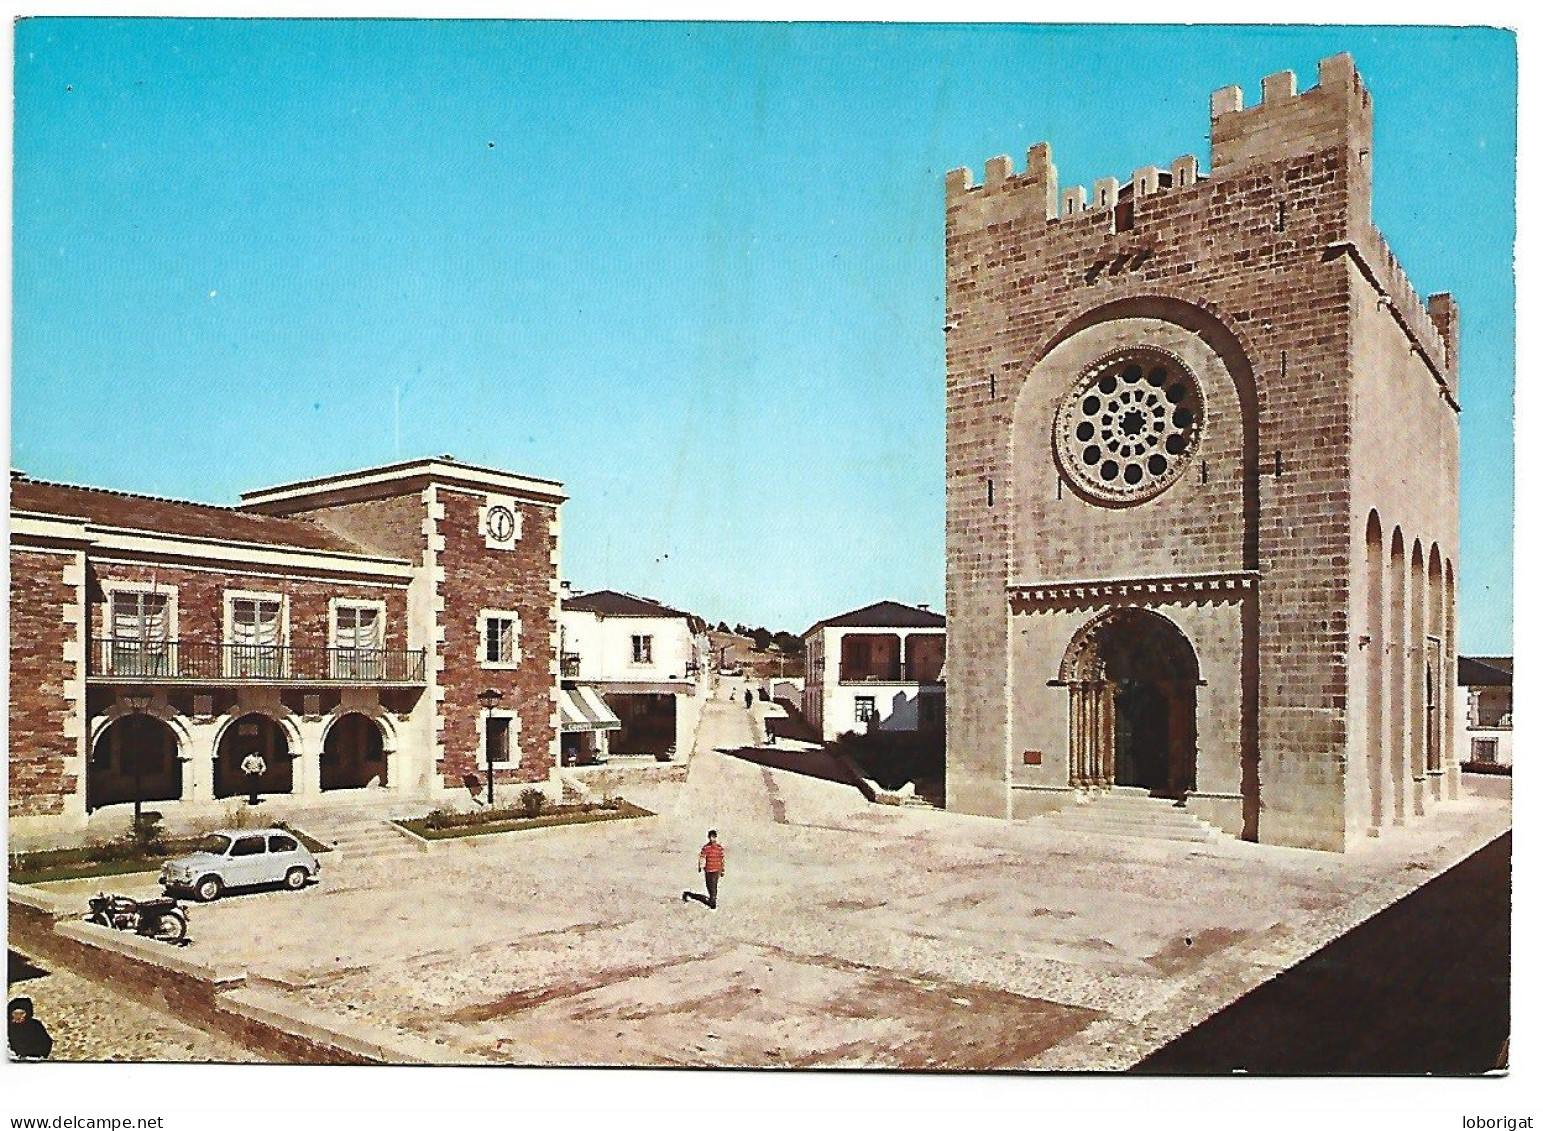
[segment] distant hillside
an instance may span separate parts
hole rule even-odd
[[[713,649],[714,663],[718,669],[737,669],[745,674],[761,678],[783,677],[792,678],[802,677],[805,673],[804,658],[801,654],[784,654],[774,643],[764,652],[754,651],[755,640],[749,636],[709,629],[707,634]]]

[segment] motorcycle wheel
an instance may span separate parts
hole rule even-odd
[[[179,942],[185,938],[187,933],[187,920],[185,914],[179,909],[173,909],[161,914],[153,930],[153,937],[171,943]]]

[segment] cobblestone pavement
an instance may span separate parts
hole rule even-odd
[[[240,894],[194,910],[189,957],[244,966],[263,1005],[317,1025],[341,1020],[434,1042],[456,1058],[493,1063],[1123,1069],[1452,865],[1510,827],[1509,798],[1478,796],[1443,803],[1424,820],[1340,855],[1233,842],[1193,844],[1088,836],[955,814],[869,805],[854,788],[720,753],[750,743],[760,721],[742,705],[709,701],[687,781],[626,793],[658,817],[521,834],[410,859],[339,859],[310,891]],[[720,829],[729,859],[718,911],[681,900],[683,889],[700,889],[695,856],[708,827]]]
[[[33,1000],[37,1017],[45,1024],[54,1040],[52,1061],[133,1061],[250,1063],[266,1059],[221,1034],[206,1032],[183,1023],[164,1011],[152,1008],[70,970],[38,963],[44,975],[9,984],[8,998],[25,995]]]

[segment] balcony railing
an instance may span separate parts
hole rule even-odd
[[[380,683],[423,683],[426,657],[423,650],[354,648],[342,647],[309,648],[174,641],[99,640],[88,676],[140,680]]]
[[[937,665],[931,663],[922,665],[893,665],[881,669],[867,668],[841,668],[839,676],[839,683],[862,683],[881,682],[930,684],[941,684],[942,676]]]
[[[561,677],[571,679],[580,677],[581,657],[578,653],[563,652],[560,656],[560,665]]]

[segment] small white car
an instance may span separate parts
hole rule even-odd
[[[301,890],[319,873],[321,865],[317,857],[301,843],[293,833],[279,828],[253,830],[220,830],[209,834],[197,852],[168,861],[161,867],[160,882],[165,890],[189,890],[202,902],[214,901],[228,888],[280,883],[290,890]]]

